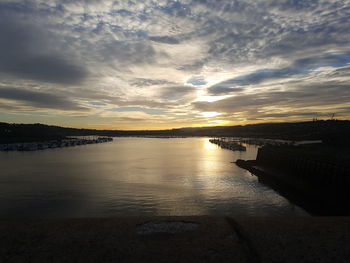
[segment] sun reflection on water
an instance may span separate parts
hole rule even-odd
[[[218,146],[210,142],[209,141],[209,137],[207,140],[203,140],[203,146],[205,150],[215,150],[219,147]]]

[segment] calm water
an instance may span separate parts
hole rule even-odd
[[[304,211],[259,182],[255,176],[231,163],[237,159],[255,159],[257,148],[251,146],[247,148],[247,152],[241,153],[220,149],[216,145],[209,143],[208,138],[176,138],[172,139],[130,138],[116,138],[114,142],[33,152],[0,152],[0,218],[27,218],[120,216],[143,215],[294,215],[308,215]]]

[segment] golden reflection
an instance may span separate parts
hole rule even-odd
[[[217,145],[209,142],[209,138],[202,138],[202,143],[203,151],[201,151],[200,158],[197,163],[198,167],[198,174],[203,185],[206,185],[206,189],[209,189],[209,192],[216,188],[217,182],[215,178],[222,175],[221,171],[224,160],[223,155],[224,151],[220,151]]]
[[[209,142],[209,137],[208,139],[204,139],[203,142],[203,146],[205,150],[213,150],[217,149],[217,145],[213,144],[214,143]]]

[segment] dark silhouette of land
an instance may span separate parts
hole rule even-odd
[[[349,216],[350,214],[348,203],[350,196],[349,190],[350,182],[350,154],[348,138],[344,137],[326,137],[326,142],[319,144],[306,144],[297,146],[291,145],[265,145],[258,149],[257,160],[236,160],[237,165],[248,170],[259,178],[259,181],[269,186],[288,199],[302,207],[312,214],[317,215],[344,215]]]
[[[2,220],[0,225],[0,262],[46,262],[51,261],[68,262],[226,262],[349,262],[350,222],[349,217],[278,217],[272,218],[248,217],[176,217],[126,218],[102,218],[47,220]],[[291,200],[317,215],[349,215],[347,199],[350,195],[345,193],[349,188],[349,147],[350,121],[329,120],[321,121],[290,123],[270,123],[241,126],[233,126],[190,128],[150,131],[145,130],[137,131],[78,129],[38,124],[16,124],[0,123],[0,144],[39,141],[62,140],[69,136],[132,136],[181,137],[196,136],[261,138],[295,140],[322,140],[324,144],[297,146],[264,146],[260,151],[257,160],[245,161],[237,161],[237,165],[250,171],[257,175],[262,183],[269,185]],[[186,223],[190,224],[190,231],[185,227]],[[150,228],[144,231],[144,225]]]
[[[227,136],[242,137],[263,138],[293,140],[322,140],[327,143],[342,145],[349,143],[348,135],[350,134],[350,121],[346,120],[342,121],[338,120],[321,120],[317,121],[286,123],[268,123],[247,125],[206,127],[194,128],[185,128],[162,130],[106,130],[84,129],[67,128],[63,127],[40,124],[18,124],[0,123],[0,143],[9,143],[22,142],[39,141],[63,139],[68,136],[86,136],[90,135],[107,136],[177,136],[181,137],[194,136],[201,136],[220,137]]]
[[[69,136],[87,136],[91,135],[104,136],[132,136],[173,137],[205,136],[214,137],[232,137],[278,139],[297,141],[304,140],[322,140],[323,144],[318,144],[295,146],[291,145],[275,146],[264,145],[259,151],[257,160],[239,160],[235,163],[241,167],[250,170],[253,174],[257,175],[262,182],[269,185],[286,197],[312,213],[318,215],[350,215],[346,200],[349,198],[348,190],[350,183],[349,179],[350,167],[350,141],[349,137],[350,131],[350,121],[330,120],[313,121],[308,122],[286,123],[269,123],[240,126],[225,126],[194,128],[187,128],[164,130],[138,130],[134,131],[118,130],[100,130],[67,128],[56,126],[50,126],[42,124],[16,124],[0,123],[0,144],[4,145],[14,143],[35,142],[64,140]]]

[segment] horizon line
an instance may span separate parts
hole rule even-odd
[[[167,131],[171,130],[192,129],[211,128],[232,127],[237,127],[241,126],[242,127],[251,125],[278,124],[305,123],[309,122],[328,121],[350,121],[350,119],[319,119],[315,120],[311,120],[307,121],[303,120],[297,121],[280,121],[266,122],[250,123],[246,124],[230,125],[207,126],[203,126],[197,127],[199,126],[190,127],[192,126],[176,128],[160,129],[140,129],[134,130],[112,129],[108,129],[86,128],[79,128],[63,126],[53,124],[37,123],[9,123],[0,121],[0,124],[21,125],[41,125],[57,127],[71,129],[95,130],[98,131],[120,131],[124,132],[135,131],[135,132],[140,131]]]

